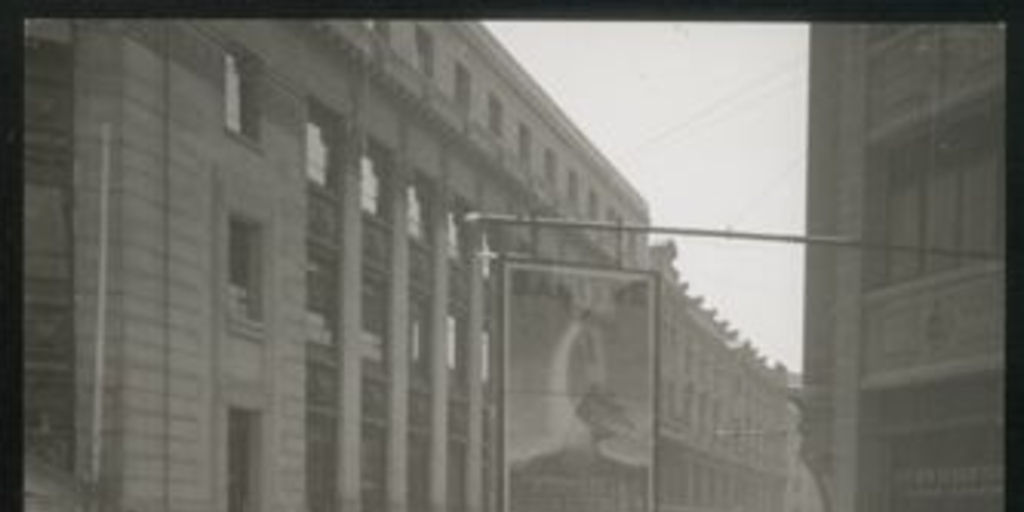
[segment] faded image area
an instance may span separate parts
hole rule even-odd
[[[650,509],[649,485],[653,462],[654,377],[653,342],[653,283],[649,275],[516,263],[508,268],[506,371],[506,453],[509,491],[507,511],[580,510],[617,510],[642,511]]]

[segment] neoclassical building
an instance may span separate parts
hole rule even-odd
[[[463,213],[477,211],[636,223],[648,223],[647,204],[479,23],[352,21],[46,21],[25,24],[25,366],[26,504],[41,507],[94,493],[107,511],[132,512],[496,511],[496,353],[491,347],[490,287],[476,253],[483,241],[463,221]],[[648,265],[644,237],[509,229],[488,233],[489,248],[597,264]],[[99,483],[91,486],[92,465],[99,462]]]
[[[662,277],[661,296],[659,415],[660,421],[657,462],[660,511],[734,511],[771,512],[783,509],[788,477],[787,440],[793,436],[787,393],[787,370],[779,364],[770,365],[749,341],[740,339],[739,332],[701,297],[692,295],[675,268],[676,247],[670,242],[651,247],[650,255],[652,266]]]
[[[1004,507],[1005,262],[1005,34],[1002,26],[979,24],[913,25],[827,25],[811,28],[807,222],[809,234],[865,240],[863,251],[809,246],[806,259],[805,369],[807,460],[824,480],[832,512],[900,512],[946,510],[998,511]]]

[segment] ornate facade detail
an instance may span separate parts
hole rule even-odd
[[[1003,297],[1001,287],[1003,272],[990,272],[977,279],[948,281],[907,291],[897,295],[886,294],[869,299],[865,315],[869,351],[866,360],[868,373],[939,363],[972,355],[984,355],[1000,342],[1003,335],[1002,325]]]

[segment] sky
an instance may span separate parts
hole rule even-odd
[[[804,24],[736,23],[588,22],[486,22],[492,32],[593,143],[646,198],[655,225],[793,234],[804,233],[807,90],[808,25]],[[675,237],[679,255],[675,264],[692,295],[705,297],[705,306],[713,308],[771,361],[780,361],[792,371],[800,371],[802,363],[803,247],[772,243]]]

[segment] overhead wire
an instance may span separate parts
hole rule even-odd
[[[735,226],[739,224],[749,216],[751,212],[755,211],[754,207],[758,205],[777,190],[778,186],[786,181],[796,171],[800,169],[805,163],[802,153],[798,155],[788,161],[786,165],[780,168],[773,176],[758,192],[751,200],[744,205],[741,204],[742,210],[738,210],[727,225],[731,226]]]
[[[704,135],[708,133],[707,129],[739,113],[749,113],[755,110],[748,108],[744,110],[738,109],[774,96],[782,92],[792,91],[791,85],[799,85],[799,81],[791,78],[762,89],[759,94],[751,96],[737,98],[732,104],[721,105],[719,108],[691,124],[674,133],[667,135],[663,140],[671,139],[677,142],[681,139],[694,135]]]
[[[730,103],[742,99],[744,95],[762,88],[776,79],[797,71],[799,67],[794,65],[799,59],[793,58],[771,68],[768,73],[764,73],[738,87],[731,92],[719,98],[712,103],[692,114],[686,116],[684,120],[661,130],[635,146],[626,152],[627,156],[632,156],[679,131],[687,128],[713,114]]]

